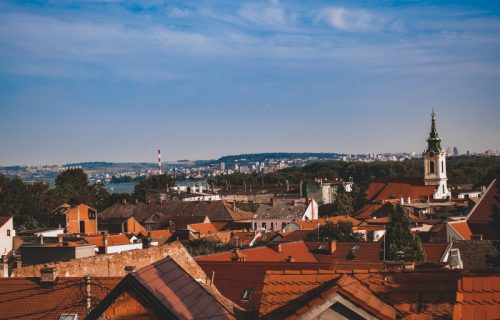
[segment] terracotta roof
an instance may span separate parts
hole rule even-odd
[[[496,180],[493,180],[480,200],[474,207],[468,215],[466,219],[472,234],[481,234],[484,240],[496,240],[500,239],[500,186]]]
[[[245,247],[249,246],[251,242],[255,237],[256,236],[254,232],[233,232],[230,241],[231,245],[239,247]]]
[[[472,277],[464,277],[458,280],[458,286],[456,296],[456,303],[453,315],[453,319],[481,320],[500,319],[500,276],[496,275],[494,276]]]
[[[448,319],[452,317],[457,287],[457,281],[460,277],[460,272],[452,271],[416,271],[412,272],[365,273],[357,273],[352,275],[362,282],[372,291],[389,302],[404,315],[403,319]]]
[[[428,197],[432,197],[435,191],[436,186],[428,186],[424,185],[424,180],[420,178],[408,178],[404,179],[375,180],[371,182],[366,193],[367,199],[372,202],[377,202],[392,199],[398,199],[402,196],[405,200],[409,197],[414,200],[424,199]]]
[[[365,219],[364,222],[368,224],[379,225],[385,225],[389,223],[389,217],[379,217],[381,218]]]
[[[325,223],[325,219],[320,219],[316,220],[299,220],[292,222],[299,226],[301,230],[313,230],[317,228],[319,223],[320,226],[324,224]]]
[[[310,235],[314,233],[315,231],[311,229],[307,229],[303,230],[296,230],[288,232],[279,232],[273,237],[272,241],[287,242],[303,241],[307,241],[308,240]],[[281,239],[277,240],[277,236],[281,236]]]
[[[220,295],[216,298],[206,287],[199,283],[194,279],[181,267],[172,258],[168,257],[141,269],[126,276],[122,281],[94,310],[89,316],[89,318],[96,318],[104,313],[107,308],[116,300],[120,293],[125,291],[130,293],[143,304],[148,306],[155,314],[151,316],[181,319],[234,319],[232,313],[235,311],[231,308],[240,308],[228,301],[224,304],[217,299],[223,299]]]
[[[467,222],[468,221],[457,221],[453,222],[449,222],[448,224],[461,236],[463,240],[470,240],[471,238],[472,233]]]
[[[181,216],[199,216],[203,217],[208,216],[211,222],[247,220],[251,218],[252,214],[233,207],[225,201],[189,201],[187,202],[139,203],[134,203],[122,204],[118,203],[104,210],[100,213],[100,217],[106,218],[119,217],[129,217],[133,216],[137,221],[142,222],[157,213],[168,221],[170,217]]]
[[[365,206],[355,213],[352,215],[357,219],[367,219],[375,217],[384,217],[388,216],[391,211],[393,207],[391,203],[386,203],[384,204],[366,204]]]
[[[425,252],[426,256],[426,261],[436,263],[441,262],[441,258],[442,258],[448,246],[448,243],[422,243],[422,247]]]
[[[223,261],[197,261],[197,262],[209,278],[214,277],[214,284],[224,296],[241,306],[249,310],[258,310],[261,301],[263,281],[267,270],[293,270],[323,268],[327,268],[329,265],[315,263],[291,262],[251,262]],[[252,293],[249,299],[244,299],[244,294],[247,289],[251,289]]]
[[[58,278],[56,282],[53,286],[41,286],[39,282],[39,278],[0,278],[0,319],[58,319],[63,314],[78,314],[78,319],[84,319],[86,315],[85,282],[84,278],[79,278],[68,277],[64,278]],[[90,277],[91,288],[90,291],[92,296],[93,306],[100,301],[121,281],[122,277]]]
[[[172,234],[169,230],[165,230],[163,229],[161,230],[153,230],[149,231],[149,233],[152,239],[166,238],[170,238],[172,235]]]
[[[114,246],[125,245],[132,244],[130,240],[126,235],[122,234],[117,234],[119,235],[107,235],[106,238],[107,242],[107,246]],[[84,237],[84,239],[87,243],[102,247],[104,245],[103,241],[103,237],[100,235],[96,236],[88,236]]]
[[[358,280],[350,276],[337,274],[331,271],[325,270],[308,270],[290,271],[287,270],[283,271],[268,271],[264,280],[263,295],[259,312],[263,319],[294,319],[305,314],[309,311],[319,307],[325,302],[332,298],[332,296],[339,293],[344,297],[351,301],[357,306],[380,319],[393,319],[397,318],[398,314],[397,310],[385,303]],[[323,306],[325,309],[331,306]]]
[[[335,224],[342,222],[349,222],[354,226],[360,225],[361,221],[352,217],[344,215],[339,215],[341,216],[337,216],[326,218],[326,221]]]
[[[0,216],[0,227],[1,227],[5,224],[11,219],[12,219],[12,216]]]
[[[198,232],[202,234],[206,234],[215,233],[221,231],[227,226],[227,222],[213,222],[211,223],[198,223],[190,224],[189,223],[188,228],[192,229],[194,232]]]
[[[293,257],[294,262],[317,262],[317,260],[313,254],[309,250],[307,246],[301,241],[297,242],[294,242],[278,244],[270,246],[265,246],[241,250],[240,252],[246,256],[245,261],[252,262],[284,262],[289,260],[289,257]],[[200,256],[195,258],[196,262],[207,261],[231,261],[233,258],[233,252],[223,252],[205,256]]]

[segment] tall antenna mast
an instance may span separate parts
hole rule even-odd
[[[159,148],[158,150],[158,174],[161,175],[162,173],[162,169],[161,156],[161,152]]]

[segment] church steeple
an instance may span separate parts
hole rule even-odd
[[[438,134],[436,127],[436,117],[433,110],[432,117],[431,130],[427,139],[427,147],[423,154],[425,171],[424,178],[425,185],[432,185],[436,186],[436,190],[434,194],[434,199],[445,199],[451,196],[447,186],[446,161],[446,155],[441,146],[441,139]]]
[[[438,153],[443,151],[441,147],[441,139],[438,134],[436,127],[436,119],[434,111],[432,113],[432,119],[431,130],[429,136],[427,140],[428,144],[427,148],[424,152],[433,152]]]

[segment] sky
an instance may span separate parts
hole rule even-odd
[[[328,152],[351,153],[423,152],[430,127],[430,115],[433,109],[437,115],[437,126],[445,147],[458,147],[459,151],[479,152],[500,147],[500,1],[189,1],[0,1],[0,165],[60,164],[86,161],[155,162],[157,147],[161,148],[163,160],[210,159],[232,154],[266,152]]]

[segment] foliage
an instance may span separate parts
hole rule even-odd
[[[353,232],[351,222],[343,221],[336,224],[329,222],[319,227],[318,232],[315,232],[310,235],[308,241],[328,241],[335,240],[341,242],[357,242],[364,241],[363,235]]]
[[[374,230],[369,230],[367,233],[366,238],[367,236],[367,241],[371,242],[375,241],[374,240],[375,233]]]
[[[219,252],[229,251],[235,248],[229,244],[214,243],[206,240],[202,238],[197,240],[184,241],[182,242],[188,251],[193,257],[203,255],[207,255]]]
[[[389,223],[387,227],[385,238],[386,252],[386,260],[398,260],[403,259],[409,261],[421,261],[425,260],[425,253],[421,246],[420,239],[411,232],[409,219],[403,207],[399,203],[389,214]]]
[[[147,193],[153,191],[164,190],[169,187],[172,187],[176,184],[175,179],[172,175],[164,174],[162,175],[153,175],[140,182],[135,186],[133,196],[141,201],[146,201]]]

